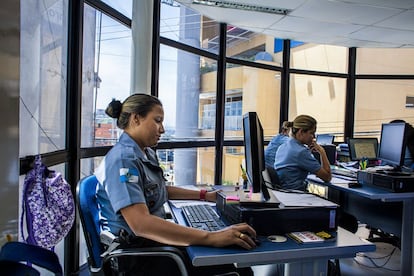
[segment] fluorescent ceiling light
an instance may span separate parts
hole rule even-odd
[[[202,0],[201,0],[193,0],[192,3],[193,4],[203,5],[211,7],[226,8],[236,9],[240,10],[251,11],[269,13],[282,15],[286,15],[291,12],[289,11],[291,10],[272,7],[268,7],[260,6],[252,4],[241,3],[225,1]]]

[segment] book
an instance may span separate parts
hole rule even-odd
[[[318,232],[304,231],[300,231],[296,232],[292,232],[287,235],[299,243],[315,243],[335,240],[335,236],[327,232],[323,231]]]

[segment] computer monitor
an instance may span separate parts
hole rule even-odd
[[[243,122],[244,144],[245,156],[246,172],[248,180],[252,188],[253,193],[262,193],[264,200],[268,200],[270,196],[269,194],[263,178],[263,171],[265,170],[264,147],[263,129],[258,116],[256,112],[249,112],[243,115]]]
[[[349,150],[350,158],[353,161],[358,161],[364,158],[366,158],[369,160],[376,160],[378,157],[378,142],[377,138],[349,138],[348,141],[348,146]]]
[[[318,134],[316,137],[316,142],[321,145],[329,145],[333,144],[334,140],[334,135],[328,134]]]
[[[404,162],[406,143],[407,142],[405,137],[406,127],[406,123],[386,123],[382,125],[380,143],[379,149],[378,158],[385,163],[394,167],[398,170],[403,166]]]

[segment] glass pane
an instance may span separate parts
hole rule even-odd
[[[357,55],[356,70],[357,74],[413,74],[414,70],[414,49],[410,48],[393,49],[369,48],[357,48]]]
[[[129,96],[130,86],[131,58],[131,32],[128,28],[85,4],[84,19],[84,33],[82,95],[82,147],[113,145],[116,141],[120,134],[121,130],[116,127],[116,122],[105,114],[105,109],[109,103],[113,98],[122,101]]]
[[[214,173],[215,151],[213,147],[207,147],[203,148],[191,148],[169,149],[157,149],[157,154],[161,168],[163,169],[167,185],[178,185],[176,186],[193,184],[200,185],[214,185]]]
[[[196,183],[200,185],[213,185],[215,184],[214,180],[215,170],[215,148],[213,147],[207,147],[203,148],[198,148],[197,151],[198,154],[197,159],[197,179]],[[179,167],[177,164],[177,169],[178,171]]]
[[[159,97],[163,104],[165,115],[164,121],[165,133],[161,136],[161,141],[182,141],[195,140],[214,139],[215,129],[216,66],[216,62],[184,51],[161,45],[160,52]],[[207,154],[208,157],[201,157],[198,151],[202,151],[205,155],[204,149],[175,149],[173,155],[173,162],[165,164],[165,173],[173,175],[173,181],[174,185],[185,185],[189,183],[208,183],[212,184],[214,181],[214,154],[210,162],[206,163],[205,158],[211,159],[211,153]],[[214,153],[214,148],[210,150]],[[159,154],[164,155],[163,151]],[[209,174],[213,172],[212,176]]]
[[[119,12],[123,14],[129,18],[132,18],[132,0],[121,0],[123,1],[115,0],[102,0],[100,1],[104,2],[110,6],[115,9]]]
[[[413,109],[406,106],[406,97],[413,94],[414,80],[357,80],[356,85],[356,96],[354,137],[375,137],[379,138],[382,123],[387,123],[396,119],[401,119],[413,125],[414,123]]]
[[[259,33],[257,33],[233,26],[228,25],[227,29],[226,56],[239,59],[258,62],[276,66],[282,66],[283,60],[283,56],[282,52],[283,48],[283,41],[279,39]]]
[[[187,44],[194,47],[207,50],[214,53],[218,53],[219,31],[219,24],[213,20],[203,16],[197,12],[174,1],[162,1],[161,7],[160,34],[161,36]]]
[[[311,43],[291,42],[291,54],[290,67],[297,69],[310,70],[330,72],[343,73],[347,73],[348,69],[348,48],[339,46],[326,45],[310,44]]]
[[[244,147],[224,147],[223,156],[223,170],[222,185],[243,185],[243,182],[241,180],[242,171],[241,170],[241,166],[245,167],[245,162]]]
[[[225,138],[242,138],[243,134],[242,123],[242,117],[246,112],[253,111],[257,112],[261,121],[264,131],[264,136],[272,136],[278,132],[279,126],[280,100],[280,73],[275,71],[268,70],[245,66],[234,66],[229,63],[226,73],[226,86],[225,121]],[[215,109],[215,105],[211,105],[211,109]]]
[[[344,141],[343,135],[344,125],[345,100],[346,88],[346,79],[341,79],[337,78],[292,74],[290,81],[289,116],[289,120],[292,121],[297,115],[304,114],[314,117],[317,121],[317,134],[327,133],[335,135],[335,141]]]
[[[216,62],[212,60],[169,47],[161,45],[160,54],[159,97],[163,104],[165,113],[164,124],[166,132],[161,139],[165,140],[176,139],[174,140],[209,138],[214,138],[215,132],[215,108],[216,86]]]
[[[20,157],[29,154],[51,152],[65,148],[66,110],[67,60],[67,1],[54,1],[47,6],[44,2],[32,1],[25,1],[21,8],[21,50],[20,93]]]

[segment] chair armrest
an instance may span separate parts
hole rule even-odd
[[[170,246],[160,246],[156,247],[134,248],[121,249],[117,249],[112,251],[107,255],[103,258],[103,263],[105,263],[111,259],[126,256],[150,256],[167,257],[173,259],[177,265],[180,271],[182,276],[187,276],[188,274],[186,266],[184,262],[184,257],[182,252],[178,249],[174,247]]]

